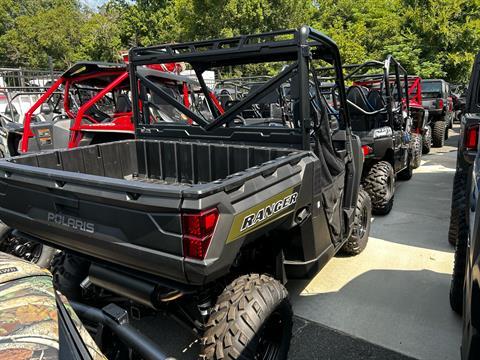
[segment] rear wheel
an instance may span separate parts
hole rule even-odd
[[[69,299],[74,300],[80,300],[82,297],[82,290],[80,284],[88,275],[88,273],[90,262],[78,256],[63,252],[57,254],[53,260],[52,265],[53,284],[56,289]]]
[[[445,139],[446,126],[445,121],[437,121],[433,123],[432,136],[433,147],[443,147]]]
[[[203,338],[202,358],[207,359],[286,359],[289,350],[292,328],[292,310],[285,287],[276,280],[266,275],[251,274],[239,277],[226,287],[222,294],[218,298],[216,304],[212,309]]]
[[[428,154],[430,151],[432,143],[432,130],[430,126],[427,126],[427,127],[423,136],[422,147],[422,154]]]
[[[39,242],[18,237],[14,235],[13,230],[14,230],[2,222],[0,222],[0,251],[7,253],[35,264],[43,268],[49,268],[56,251],[54,248],[44,245]]]
[[[354,223],[354,227],[351,235],[347,242],[342,246],[342,252],[349,255],[356,255],[362,252],[366,247],[368,240],[370,231],[372,207],[370,197],[366,191],[361,188],[358,195],[357,202]]]
[[[393,168],[391,164],[385,161],[381,161],[374,164],[369,170],[363,182],[363,187],[369,195],[371,199],[373,213],[382,215],[387,214],[390,212],[393,206],[395,186],[395,177]]]

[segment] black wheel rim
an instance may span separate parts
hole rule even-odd
[[[363,206],[362,210],[359,215],[359,222],[357,231],[358,233],[359,238],[363,238],[365,235],[367,231],[368,223],[369,220],[367,208]]]
[[[257,334],[258,342],[256,348],[256,353],[254,357],[255,360],[273,360],[278,358],[283,341],[286,341],[285,336],[285,320],[279,310],[275,310],[267,319],[260,330]]]
[[[35,241],[31,241],[19,238],[13,235],[12,231],[8,232],[0,242],[0,251],[7,253],[22,259],[33,263],[37,263],[42,253],[43,247],[41,243]]]

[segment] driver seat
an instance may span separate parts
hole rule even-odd
[[[131,112],[132,108],[130,100],[127,94],[121,94],[119,95],[118,95],[115,108],[115,112],[116,114],[120,113],[124,113]]]

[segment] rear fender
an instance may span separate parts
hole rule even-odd
[[[375,158],[384,160],[389,162],[393,165],[394,158],[393,153],[393,140],[391,136],[388,137],[380,138],[375,139],[375,141],[373,145],[373,147]]]

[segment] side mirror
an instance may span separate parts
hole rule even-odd
[[[43,114],[47,115],[52,113],[52,109],[49,103],[45,102],[44,104],[43,102],[40,108],[40,112]]]

